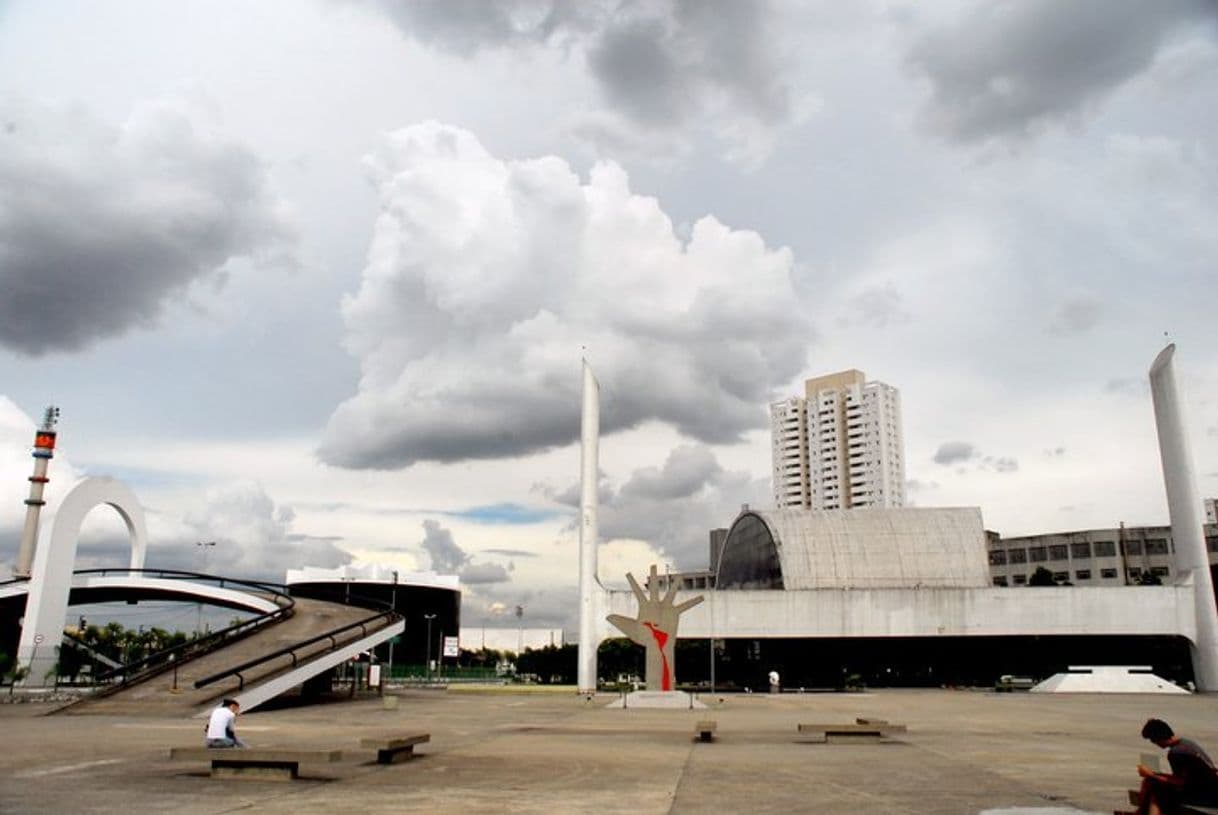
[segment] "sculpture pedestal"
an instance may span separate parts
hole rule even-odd
[[[634,691],[608,704],[607,708],[629,709],[633,708],[644,709],[705,709],[706,705],[687,692],[677,691]]]

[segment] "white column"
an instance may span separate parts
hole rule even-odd
[[[1196,684],[1199,691],[1218,692],[1218,617],[1203,530],[1203,511],[1196,484],[1194,468],[1176,382],[1173,362],[1175,346],[1171,343],[1155,358],[1149,374],[1174,545],[1176,568],[1179,573],[1192,572],[1197,635],[1190,647]]]
[[[581,522],[580,526],[579,631],[577,683],[580,694],[595,692],[597,685],[597,616],[598,611],[597,548],[598,529],[597,524],[598,497],[599,387],[585,358],[583,365],[582,411],[581,424]]]

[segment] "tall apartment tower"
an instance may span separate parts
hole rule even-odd
[[[776,506],[829,510],[862,507],[899,507],[904,505],[904,463],[899,391],[882,382],[867,382],[863,373],[853,369],[805,381],[805,395],[771,403],[773,489]]]

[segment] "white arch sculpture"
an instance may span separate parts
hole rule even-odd
[[[65,496],[56,514],[48,541],[37,548],[32,568],[25,614],[17,654],[18,664],[28,668],[26,684],[37,686],[54,683],[53,671],[57,660],[56,650],[62,639],[80,530],[85,516],[94,508],[103,504],[113,507],[126,523],[132,546],[130,568],[143,569],[146,553],[147,537],[144,513],[134,493],[123,483],[107,476],[82,480]]]

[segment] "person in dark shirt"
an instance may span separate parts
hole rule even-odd
[[[1210,806],[1218,805],[1218,769],[1205,751],[1193,741],[1177,736],[1166,722],[1152,718],[1145,723],[1141,736],[1166,750],[1171,773],[1160,773],[1140,764],[1137,769],[1143,780],[1140,793],[1139,815],[1170,815],[1179,812],[1181,804],[1186,803]]]

